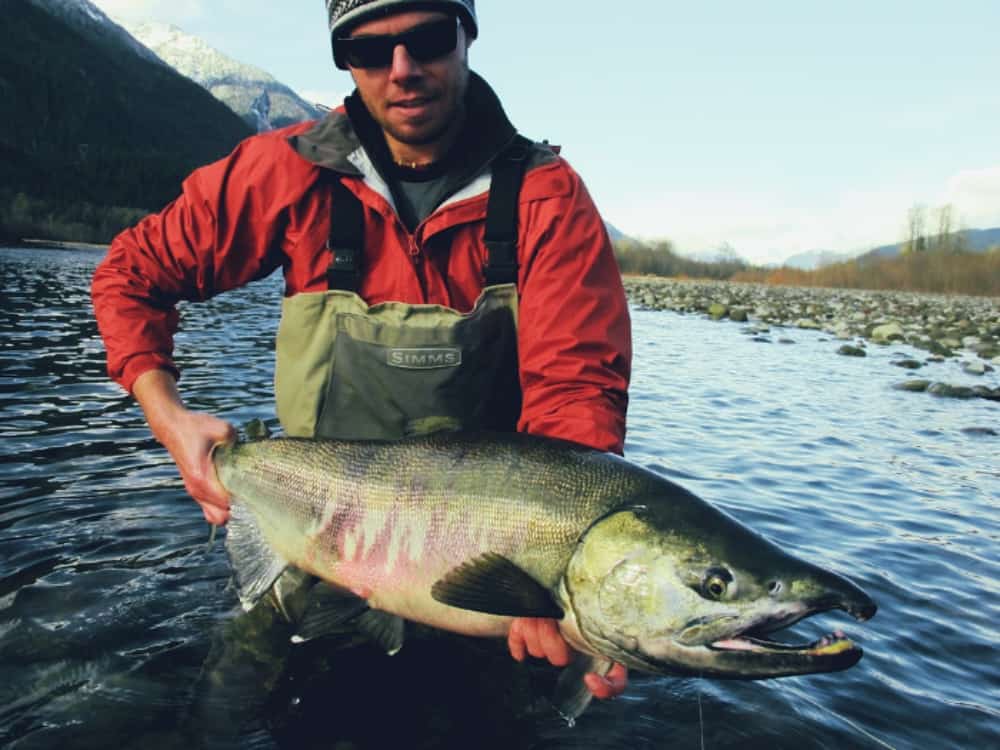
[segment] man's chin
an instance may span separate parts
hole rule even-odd
[[[424,125],[416,125],[408,124],[404,126],[395,127],[388,131],[394,140],[409,146],[427,146],[435,144],[443,138],[447,128],[433,123],[428,123]]]

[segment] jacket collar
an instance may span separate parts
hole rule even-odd
[[[345,175],[363,176],[357,165],[357,150],[363,149],[384,180],[388,181],[392,162],[382,130],[370,115],[355,90],[345,101],[344,107],[336,110],[303,134],[290,136],[287,141],[302,158],[316,165]],[[466,97],[466,122],[448,157],[454,159],[452,173],[459,184],[467,182],[483,171],[516,135],[516,131],[508,119],[496,94],[480,76],[471,72]]]

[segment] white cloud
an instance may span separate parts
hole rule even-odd
[[[1000,225],[1000,165],[976,170],[967,170],[960,172],[948,180],[945,192],[941,203],[953,205],[961,221],[970,227],[988,228]]]
[[[822,205],[803,205],[801,197],[760,193],[674,192],[636,198],[624,195],[601,204],[603,216],[624,232],[644,239],[669,238],[681,252],[704,252],[728,243],[742,256],[756,263],[779,262],[796,253],[818,250],[857,252],[902,240],[909,208],[919,203],[932,208],[952,203],[956,227],[1000,227],[1000,166],[982,169],[962,171],[950,178],[940,190],[922,194],[908,186],[895,185],[844,192],[840,195],[824,197]]]

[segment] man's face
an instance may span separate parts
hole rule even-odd
[[[453,52],[429,62],[419,62],[412,57],[402,43],[394,48],[391,63],[384,67],[350,69],[361,97],[371,115],[382,128],[394,154],[400,156],[400,148],[411,156],[416,152],[426,153],[460,127],[463,102],[468,80],[468,41],[463,27],[458,23],[458,41]],[[426,11],[411,11],[362,23],[352,31],[351,37],[375,35],[397,35],[427,23],[450,18],[445,13]],[[431,153],[434,159],[441,154]]]

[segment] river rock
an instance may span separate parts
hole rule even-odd
[[[729,319],[736,322],[746,322],[748,318],[748,314],[745,308],[734,307],[729,312]]]
[[[940,341],[931,340],[926,348],[933,354],[948,358],[955,356],[953,351],[951,348],[944,346]]]
[[[871,334],[872,340],[881,343],[885,343],[896,340],[902,340],[905,338],[902,326],[895,321],[874,327]]]
[[[795,326],[801,329],[818,330],[821,328],[820,324],[812,318],[799,318],[794,323]]]
[[[935,382],[927,388],[927,392],[933,395],[940,397],[963,399],[967,399],[972,398],[976,395],[971,388],[963,386],[955,386],[939,382]]]
[[[971,375],[982,376],[987,372],[992,370],[993,368],[980,361],[968,361],[963,363],[962,368],[964,372]]]
[[[708,309],[709,316],[717,320],[721,319],[727,316],[729,310],[726,305],[719,303],[712,303]]]
[[[968,435],[979,436],[989,436],[993,437],[1000,436],[994,429],[986,427],[967,427],[961,429],[961,432]]]
[[[895,360],[891,362],[892,365],[911,370],[920,369],[923,365],[922,363],[916,360],[907,358],[905,359]]]
[[[898,390],[913,392],[923,392],[927,390],[930,385],[930,381],[926,380],[910,380],[900,383],[896,383],[893,387]]]
[[[845,344],[840,347],[837,351],[838,354],[846,356],[862,357],[866,357],[867,353],[863,348]]]

